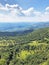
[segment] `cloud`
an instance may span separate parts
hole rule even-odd
[[[4,5],[0,4],[0,11],[8,11],[8,8],[3,6]]]
[[[44,10],[49,11],[49,7],[48,7]]]
[[[36,21],[34,22],[39,21],[49,21],[49,7],[45,8],[45,11],[43,13],[40,11],[35,10],[34,7],[31,7],[26,10],[22,9],[22,7],[21,7],[17,4],[12,5],[6,4],[4,7],[1,3],[0,6],[0,22],[27,22],[25,21],[29,22],[33,22]]]
[[[32,6],[31,8],[30,8],[26,10],[22,10],[23,14],[26,16],[33,16],[31,17],[36,16],[42,15],[41,14],[41,12],[37,11],[36,12]]]
[[[17,4],[12,5],[6,4],[5,7],[9,9],[11,15],[12,14],[14,16],[22,16],[24,14],[21,12],[22,8]]]
[[[32,8],[30,8],[26,10],[22,10],[22,13],[26,16],[32,16],[34,10],[33,6]]]

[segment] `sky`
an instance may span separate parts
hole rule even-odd
[[[44,22],[48,21],[49,23],[49,0],[0,0],[0,22]]]

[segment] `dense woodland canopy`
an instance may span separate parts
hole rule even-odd
[[[23,34],[19,35],[15,35],[13,36],[7,35],[9,36],[5,35],[4,36],[5,32],[3,32],[4,34],[1,36],[0,34],[0,65],[49,65],[49,28],[40,28],[42,29],[35,30],[28,33],[26,33],[22,35]],[[14,33],[15,32],[11,33],[14,34]],[[9,32],[8,33],[9,35]]]

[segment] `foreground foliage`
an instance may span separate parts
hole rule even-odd
[[[27,34],[22,35],[18,36],[20,35],[16,36],[0,36],[0,65],[49,65],[49,28],[45,28],[43,29],[36,30],[33,32],[31,32]]]

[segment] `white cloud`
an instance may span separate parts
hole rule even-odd
[[[41,16],[42,13],[38,11],[34,11],[34,15],[37,16]]]
[[[17,4],[12,5],[6,4],[4,7],[1,3],[0,6],[0,22],[24,22],[22,21],[26,22],[27,20],[27,22],[40,21],[49,21],[49,10],[48,12],[49,8],[49,7],[45,8],[45,12],[42,13],[42,12],[36,10],[32,7],[31,7],[26,10],[23,9]],[[3,12],[4,12],[4,13],[3,14]]]
[[[34,10],[33,6],[32,8],[30,8],[26,10],[22,10],[22,13],[26,16],[32,16]]]
[[[49,7],[48,7],[44,10],[49,11]]]
[[[3,10],[4,11],[8,11],[8,8],[3,6],[4,5],[0,4],[0,11]]]

